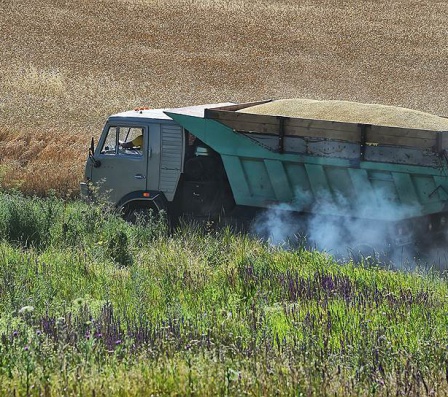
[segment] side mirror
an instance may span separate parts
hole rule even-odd
[[[89,156],[93,156],[94,152],[94,139],[92,136],[91,143],[89,150]]]
[[[94,150],[95,152],[94,143],[94,139],[92,136],[91,143],[89,150],[89,158],[91,162],[92,162],[94,167],[96,168],[100,167],[101,163],[100,161],[95,159],[94,156]]]

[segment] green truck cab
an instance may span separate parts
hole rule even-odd
[[[213,202],[214,208],[210,209],[212,200],[217,200],[217,184],[221,190],[226,182],[219,155],[197,139],[166,114],[164,109],[137,108],[137,109],[113,115],[108,118],[96,148],[92,145],[85,169],[85,180],[81,184],[82,196],[87,198],[94,195],[106,197],[127,216],[143,209],[163,210],[178,215],[182,212],[188,212],[207,215],[221,208],[221,203]],[[202,117],[206,108],[225,104],[194,106],[175,110],[195,117]],[[141,139],[138,145],[132,144],[137,138]]]

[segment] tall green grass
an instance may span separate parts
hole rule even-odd
[[[24,197],[19,194],[1,194],[0,199],[0,395],[93,395],[97,396],[184,395],[448,395],[448,288],[443,275],[426,272],[405,273],[351,263],[339,264],[326,255],[301,249],[285,251],[244,235],[233,234],[229,229],[214,231],[188,225],[169,233],[162,219],[156,216],[147,224],[129,225],[107,206],[68,202],[52,197],[44,200]]]

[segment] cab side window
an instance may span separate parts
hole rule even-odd
[[[111,155],[141,156],[142,156],[143,142],[143,133],[144,129],[140,127],[127,127],[110,126],[100,154]]]
[[[118,127],[110,126],[107,132],[107,135],[102,148],[101,150],[101,154],[111,155],[115,155],[116,154],[118,142],[117,137],[117,133]]]

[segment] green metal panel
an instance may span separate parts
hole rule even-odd
[[[294,209],[336,215],[347,215],[348,208],[353,210],[353,215],[371,219],[394,220],[431,214],[444,210],[448,199],[448,187],[447,168],[434,167],[362,161],[358,165],[343,158],[313,156],[293,153],[281,154],[262,147],[246,136],[214,120],[198,117],[172,113],[166,113],[173,119],[219,153],[221,154],[233,193],[237,204],[261,207],[270,207],[273,203],[284,202]],[[323,197],[329,205],[324,207],[319,204]],[[396,210],[390,210],[389,206],[395,206]]]
[[[418,200],[423,204],[425,204],[439,201],[440,200],[444,200],[444,198],[439,196],[438,192],[435,192],[435,194],[431,194],[436,190],[436,186],[435,177],[431,178],[426,176],[417,175],[413,175],[413,180],[418,196]]]
[[[226,170],[232,189],[235,200],[242,205],[250,205],[251,199],[251,194],[244,170],[241,162],[239,157],[234,156],[222,155],[223,164]],[[244,203],[245,200],[248,200],[248,203]]]
[[[305,211],[309,210],[313,203],[314,199],[308,177],[305,167],[303,163],[295,162],[283,162],[284,166],[291,188],[293,194],[293,198],[291,204],[292,207],[299,211]]]
[[[376,216],[382,217],[384,209],[389,206],[394,206],[397,210],[400,203],[399,198],[392,174],[389,172],[372,170],[368,170],[368,177],[372,188],[375,193],[377,206],[376,210],[378,215]],[[394,219],[396,214],[387,215],[389,216],[393,215]]]
[[[325,171],[322,165],[309,164],[305,164],[305,168],[307,172],[309,181],[314,195],[317,199],[321,195],[327,193],[327,194],[331,192],[329,185],[327,180]]]
[[[448,186],[447,179],[448,179],[446,175],[442,176],[434,176],[435,187],[433,191],[428,196],[435,197],[439,196],[439,200],[445,201],[448,200]]]
[[[265,159],[264,163],[277,201],[282,202],[291,202],[294,196],[291,189],[291,185],[289,181],[282,162],[279,160],[271,160]]]
[[[359,192],[362,194],[354,194],[354,203],[357,208],[363,207],[366,203],[365,197],[369,197],[371,198],[369,203],[372,207],[376,207],[377,205],[375,192],[370,182],[367,171],[363,169],[349,168],[348,173],[352,181],[355,192]]]
[[[326,171],[327,176],[329,184],[330,184],[331,188],[335,195],[346,195],[348,192],[351,197],[354,192],[352,183],[349,175],[348,174],[348,168],[343,168],[329,167]]]
[[[419,203],[419,199],[413,183],[413,180],[410,174],[402,173],[392,172],[392,175],[397,192],[401,203],[411,205],[415,203]]]
[[[264,162],[259,159],[247,158],[241,158],[243,168],[246,175],[246,180],[249,186],[250,191],[252,196],[258,198],[273,201],[275,200],[275,193]]]

